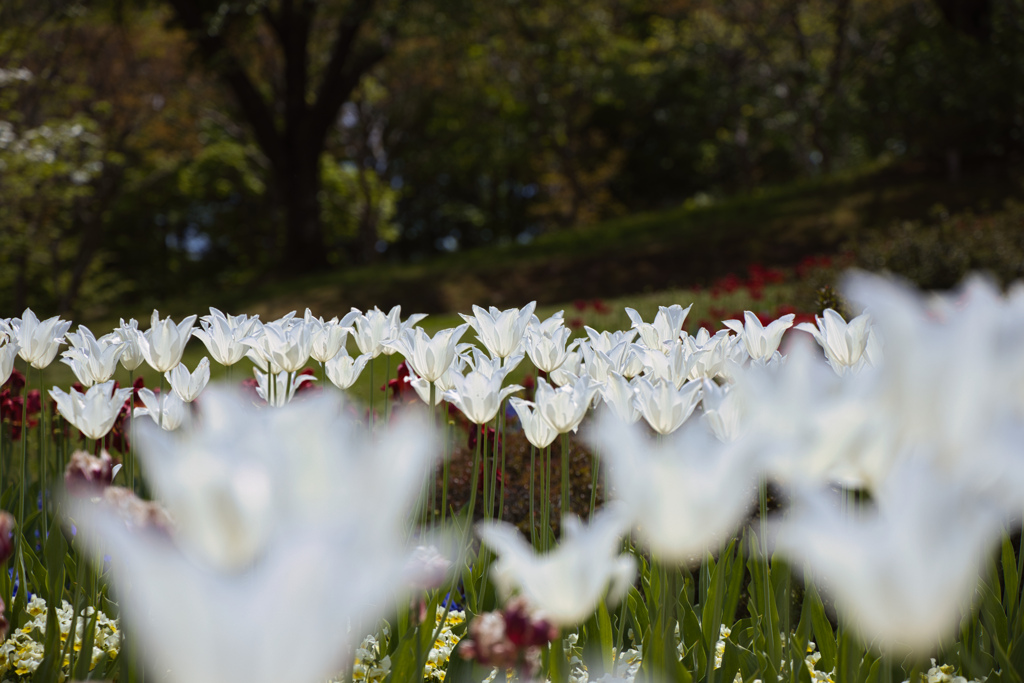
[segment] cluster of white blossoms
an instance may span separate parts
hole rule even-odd
[[[44,653],[43,637],[46,631],[48,605],[40,596],[33,596],[27,606],[27,613],[31,618],[24,626],[13,631],[0,646],[0,675],[5,680],[15,680],[32,675],[42,662]],[[117,657],[120,649],[121,637],[117,622],[100,611],[97,616],[90,666],[95,667],[105,655],[110,660]],[[63,652],[71,632],[74,611],[70,602],[64,601],[56,611],[60,626],[60,644]],[[73,645],[74,657],[84,656],[81,651],[87,626],[94,612],[93,607],[87,607],[78,614]],[[59,680],[63,681],[69,679],[72,654],[70,651],[64,658]]]
[[[461,636],[455,633],[455,629],[466,623],[466,613],[461,610],[451,609],[445,614],[444,606],[437,606],[435,629],[440,625],[440,630],[428,655],[424,670],[424,679],[430,681],[444,681],[447,673],[447,666],[454,649],[461,640]]]
[[[390,674],[391,668],[390,657],[382,654],[381,644],[372,633],[364,638],[355,652],[352,675],[352,680],[368,683],[381,683]]]

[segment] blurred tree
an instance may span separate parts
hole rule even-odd
[[[326,266],[328,262],[319,198],[323,187],[321,159],[343,104],[349,99],[364,75],[390,52],[407,0],[387,3],[382,0],[261,0],[224,2],[220,0],[166,0],[207,68],[228,87],[261,152],[269,162],[273,197],[284,210],[285,235],[284,266],[294,272]]]

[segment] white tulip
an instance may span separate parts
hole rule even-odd
[[[657,349],[646,349],[639,345],[633,345],[634,353],[643,359],[644,372],[651,381],[663,380],[672,384],[679,389],[686,383],[697,360],[680,339],[663,345]]]
[[[201,318],[200,323],[202,329],[193,331],[193,335],[202,341],[215,361],[224,366],[231,366],[245,357],[250,347],[242,341],[247,338],[258,333],[260,325],[259,316],[233,315],[226,315],[216,308],[210,307],[210,314]]]
[[[300,371],[309,359],[312,349],[312,337],[310,328],[304,321],[300,320],[291,325],[286,321],[277,321],[263,325],[256,333],[242,340],[263,363],[256,363],[263,369],[268,369],[275,374],[282,371],[292,373]]]
[[[503,399],[524,387],[513,385],[501,388],[506,374],[500,371],[490,375],[474,370],[465,375],[453,374],[452,378],[454,387],[445,393],[445,399],[453,404],[474,424],[484,424],[495,418]]]
[[[737,320],[727,320],[722,323],[738,334],[742,339],[745,348],[748,354],[753,361],[769,362],[777,350],[785,331],[792,326],[795,317],[792,313],[782,316],[765,327],[754,313],[745,310],[743,323]]]
[[[574,383],[578,378],[584,374],[584,369],[581,352],[577,351],[572,351],[567,354],[565,359],[560,366],[549,374],[549,378],[554,385],[563,386]]]
[[[532,317],[537,302],[532,302],[521,309],[514,308],[501,311],[493,306],[486,310],[478,306],[473,306],[474,316],[460,314],[466,322],[470,324],[476,332],[478,340],[484,345],[492,356],[503,359],[519,352],[526,329]]]
[[[837,374],[841,375],[851,371],[858,372],[868,359],[864,353],[871,328],[869,315],[865,314],[856,317],[848,323],[833,309],[825,309],[822,317],[816,316],[816,326],[809,323],[800,323],[794,328],[810,333],[822,348],[829,364]]]
[[[418,375],[428,382],[436,382],[451,366],[455,358],[459,341],[469,327],[467,323],[454,328],[439,330],[432,339],[420,328],[407,329],[395,340],[389,344],[404,356],[407,362]]]
[[[495,551],[498,557],[492,568],[492,577],[502,596],[507,597],[514,592],[520,592],[530,605],[540,611],[557,626],[570,627],[587,620],[607,592],[607,603],[612,607],[625,596],[636,574],[636,561],[630,554],[621,554],[621,539],[629,524],[622,507],[612,504],[604,507],[585,528],[575,517],[567,516],[563,519],[564,537],[556,549],[538,556],[514,525],[504,522],[482,522],[477,525],[477,532],[483,542]]]
[[[191,373],[183,362],[170,371],[165,373],[165,377],[170,384],[173,391],[183,402],[189,403],[195,400],[207,385],[210,379],[210,368],[209,359],[204,356],[198,364],[195,371]]]
[[[603,400],[617,417],[628,424],[637,422],[642,414],[636,397],[638,380],[629,381],[617,373],[610,373],[606,381],[600,388],[600,394]]]
[[[653,350],[668,351],[670,345],[679,340],[685,320],[693,304],[684,309],[680,305],[676,304],[669,307],[661,306],[652,323],[645,323],[637,311],[628,307],[624,309],[632,322],[632,327],[637,330],[644,345]]]
[[[151,317],[151,328],[144,333],[140,342],[140,346],[143,356],[148,364],[155,370],[162,373],[171,370],[180,363],[186,345],[190,337],[197,316],[192,314],[176,325],[170,317],[160,320],[158,311],[154,310]]]
[[[64,343],[64,336],[71,325],[71,321],[63,321],[57,315],[41,322],[30,309],[26,308],[20,319],[15,318],[10,321],[12,330],[17,333],[17,340],[19,347],[19,356],[33,367],[37,369],[42,369],[48,366],[55,358],[60,344]]]
[[[349,329],[355,318],[360,315],[360,311],[354,308],[339,321],[336,317],[326,322],[321,318],[313,317],[308,307],[305,313],[304,321],[310,326],[312,337],[311,357],[321,363],[325,363],[336,355],[346,344]]]
[[[141,388],[137,394],[143,407],[135,407],[133,417],[148,416],[161,428],[168,431],[175,431],[184,424],[188,416],[188,406],[173,392],[158,394],[147,388]]]
[[[114,389],[113,380],[89,388],[84,394],[74,389],[67,393],[55,386],[48,392],[56,403],[59,413],[87,437],[91,439],[102,439],[111,429],[126,401],[132,393],[132,388]]]
[[[557,433],[575,432],[586,414],[596,393],[600,387],[599,383],[592,382],[589,376],[585,375],[572,384],[557,388],[554,388],[542,379],[538,380],[535,395],[535,400],[538,412]]]
[[[535,447],[539,449],[547,448],[559,434],[542,417],[536,409],[536,404],[513,396],[509,401],[518,416],[527,440]]]
[[[135,319],[131,319],[126,323],[122,317],[119,327],[114,330],[112,335],[125,346],[119,358],[121,365],[130,372],[134,372],[145,360],[141,347],[142,334],[138,329],[138,323]]]
[[[630,345],[636,337],[638,333],[636,329],[632,329],[624,331],[604,331],[600,332],[588,326],[583,327],[588,336],[591,346],[595,350],[607,353],[623,342]]]
[[[281,407],[291,402],[297,390],[304,382],[317,380],[313,376],[304,374],[296,374],[283,371],[276,373],[264,373],[254,368],[254,372],[257,382],[257,395],[273,407]]]
[[[654,430],[661,434],[668,434],[677,430],[691,415],[700,397],[699,391],[701,386],[699,382],[690,382],[678,389],[671,382],[664,380],[657,380],[654,384],[642,377],[637,380],[637,398],[640,409],[645,419]]]
[[[86,326],[79,326],[78,332],[65,335],[73,347],[62,353],[61,362],[69,366],[81,384],[87,387],[105,382],[111,379],[115,371],[120,357],[123,353],[126,345],[120,341],[120,337],[113,334],[105,336],[98,340]]]
[[[0,385],[6,383],[12,374],[14,367],[14,363],[20,349],[19,345],[10,337],[3,334],[0,338]]]
[[[370,358],[369,356],[364,354],[354,358],[350,357],[345,349],[341,349],[335,356],[325,363],[325,369],[327,377],[334,385],[343,390],[350,388],[358,379]]]
[[[534,366],[539,370],[546,373],[551,373],[563,364],[569,354],[579,343],[575,341],[568,344],[572,331],[568,328],[560,326],[548,333],[543,332],[540,328],[529,328],[523,339],[526,352]]]

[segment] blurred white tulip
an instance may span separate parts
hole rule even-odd
[[[584,438],[599,455],[604,465],[606,488],[614,499],[622,501],[644,544],[660,561],[676,563],[699,561],[707,551],[715,549],[732,536],[747,515],[754,500],[758,471],[749,451],[719,442],[702,425],[693,424],[666,439],[652,440],[636,425],[627,425],[607,411],[600,411]]]
[[[514,525],[504,522],[480,522],[476,528],[481,540],[499,555],[492,568],[492,578],[504,598],[518,591],[528,603],[556,625],[570,627],[585,621],[597,608],[599,602],[607,595],[607,603],[612,607],[621,600],[631,585],[636,573],[636,561],[630,554],[621,554],[621,538],[628,529],[629,521],[622,506],[609,504],[596,514],[589,525],[583,526],[576,517],[563,517],[563,537],[556,549],[539,556]]]
[[[968,491],[959,481],[948,479],[924,459],[902,460],[874,494],[875,509],[842,514],[835,493],[828,490],[797,491],[793,506],[778,529],[777,549],[796,562],[804,562],[835,598],[838,614],[853,625],[865,642],[875,642],[886,651],[904,654],[910,651],[920,656],[932,651],[942,638],[953,635],[977,590],[981,565],[989,556],[1003,530],[1003,519],[991,502]]]
[[[437,440],[425,420],[410,418],[373,440],[347,418],[329,396],[315,397],[300,407],[269,411],[256,408],[242,396],[211,390],[206,394],[197,428],[174,436],[143,428],[139,432],[139,452],[157,499],[165,504],[176,523],[172,535],[147,529],[130,530],[108,510],[77,502],[71,514],[98,558],[109,553],[121,612],[149,666],[170,683],[276,683],[283,680],[312,683],[329,679],[361,633],[405,597],[399,592],[413,557],[403,541],[406,515],[437,452]],[[298,641],[288,648],[278,648],[280,634],[273,624],[291,624]]]

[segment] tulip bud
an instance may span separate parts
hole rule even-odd
[[[65,485],[68,492],[75,496],[86,496],[101,495],[104,489],[112,483],[115,461],[105,449],[99,457],[90,455],[85,451],[80,450],[73,453],[65,471]]]
[[[6,512],[0,511],[0,565],[4,562],[12,555],[14,543],[13,538],[13,530],[16,524],[15,518],[10,513]],[[0,618],[2,618],[3,606],[2,601],[0,601]],[[5,634],[7,625],[6,622],[2,622],[2,629]]]
[[[170,534],[174,527],[173,521],[167,511],[160,505],[154,502],[141,500],[129,489],[116,486],[108,486],[103,492],[102,496],[104,504],[121,518],[128,526],[141,529],[148,528],[153,528]]]

